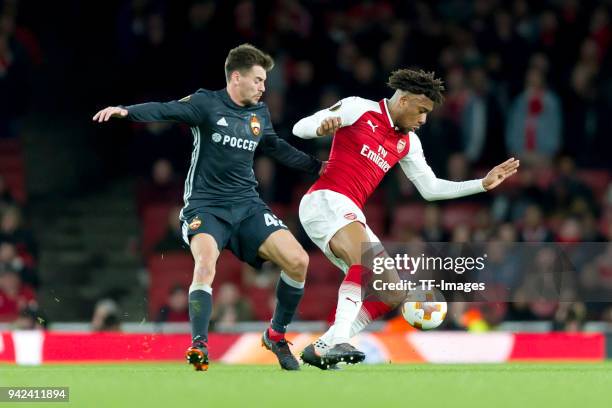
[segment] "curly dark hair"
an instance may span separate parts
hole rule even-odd
[[[445,89],[442,79],[435,78],[435,72],[427,72],[420,70],[400,69],[391,73],[387,85],[394,90],[406,91],[415,94],[423,94],[437,104],[443,103],[444,99],[442,93]]]
[[[231,73],[235,71],[243,72],[251,68],[256,65],[263,67],[265,71],[270,71],[274,65],[274,61],[272,57],[250,44],[246,43],[238,46],[230,50],[225,62],[225,68],[226,80],[229,80]]]

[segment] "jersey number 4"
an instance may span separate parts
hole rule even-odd
[[[267,226],[273,226],[271,225],[277,226],[281,226],[286,228],[285,224],[279,219],[274,215],[269,213],[264,213],[264,217],[266,225]]]

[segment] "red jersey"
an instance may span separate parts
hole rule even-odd
[[[385,100],[376,102],[360,98],[354,97],[345,99],[329,109],[332,114],[342,118],[342,127],[335,133],[328,163],[324,172],[309,191],[328,189],[345,195],[355,202],[362,209],[366,201],[380,183],[387,172],[401,159],[408,154],[410,147],[410,136],[401,132],[393,125]]]
[[[317,138],[316,130],[324,119],[335,117],[341,117],[341,126],[335,133],[328,163],[324,172],[308,192],[320,190],[332,190],[350,198],[362,210],[366,201],[380,183],[387,172],[399,162],[403,171],[414,184],[426,200],[434,200],[454,198],[485,191],[481,179],[458,182],[449,181],[437,178],[425,159],[420,140],[414,132],[403,133],[395,126],[389,113],[386,99],[376,102],[357,97],[350,97],[342,100],[330,108],[322,110],[299,121],[292,130],[295,135],[302,138]]]

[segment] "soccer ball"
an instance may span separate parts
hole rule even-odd
[[[402,305],[401,311],[404,318],[411,326],[421,330],[429,330],[434,329],[441,325],[445,318],[447,313],[447,305],[442,296],[431,291],[425,291],[412,294]]]

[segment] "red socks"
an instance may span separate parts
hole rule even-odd
[[[285,338],[285,333],[278,332],[273,329],[270,326],[267,330],[268,332],[268,336],[272,341],[277,342]]]
[[[377,319],[377,318],[382,316],[391,311],[391,307],[380,301],[370,301],[366,300],[362,302],[362,307],[369,316],[372,321]]]

